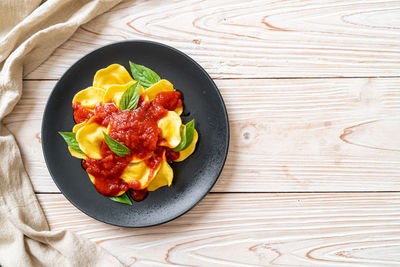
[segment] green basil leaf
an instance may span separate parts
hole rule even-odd
[[[104,132],[103,133],[104,138],[111,151],[112,151],[119,156],[122,157],[129,155],[131,152],[129,148],[120,143],[109,136]]]
[[[133,85],[126,89],[121,98],[119,105],[121,111],[126,110],[135,110],[137,106],[139,100],[140,94],[140,87],[138,82],[137,82],[133,84]]]
[[[194,134],[194,119],[193,119],[185,125],[183,131],[182,129],[181,137],[181,141],[178,146],[173,149],[175,151],[181,151],[185,149],[192,143]]]
[[[123,203],[125,204],[132,205],[132,202],[128,195],[126,193],[125,191],[125,193],[119,196],[113,197],[109,197],[109,199],[114,201],[116,202]]]
[[[137,81],[146,89],[150,87],[161,80],[157,73],[156,73],[152,70],[142,65],[139,65],[129,61],[132,75],[135,80]]]
[[[68,146],[73,150],[83,155],[85,155],[85,153],[80,149],[79,144],[76,139],[76,133],[72,132],[58,132],[64,139]]]

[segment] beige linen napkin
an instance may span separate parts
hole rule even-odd
[[[23,74],[27,74],[34,69],[41,63],[60,45],[69,38],[80,25],[87,22],[96,16],[108,10],[121,0],[49,0],[41,4],[39,0],[0,0],[0,148],[0,266],[6,267],[11,266],[122,266],[120,262],[94,243],[78,236],[68,231],[50,231],[46,220],[34,193],[28,176],[24,168],[16,141],[8,130],[1,122],[4,117],[11,112],[21,95]]]

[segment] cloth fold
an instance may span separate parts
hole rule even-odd
[[[29,73],[41,64],[54,50],[71,36],[79,26],[116,5],[121,0],[49,0],[42,3],[38,0],[1,0],[0,6],[0,122],[0,266],[123,266],[120,262],[95,243],[78,236],[71,231],[50,231],[46,218],[35,195],[29,178],[24,168],[19,149],[15,140],[11,133],[1,122],[6,115],[10,113],[22,95],[22,83],[23,75]]]

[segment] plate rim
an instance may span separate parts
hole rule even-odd
[[[133,39],[131,40],[126,40],[114,42],[101,46],[87,53],[81,57],[71,65],[68,68],[61,76],[54,86],[49,95],[46,102],[42,117],[41,133],[42,139],[41,146],[46,166],[54,183],[55,183],[60,192],[72,205],[89,217],[101,222],[107,224],[119,227],[130,228],[143,228],[155,226],[167,223],[180,217],[187,213],[200,203],[211,191],[219,178],[224,168],[227,159],[230,141],[230,128],[228,114],[224,100],[219,89],[214,81],[203,67],[193,59],[185,53],[177,49],[166,44],[154,41],[137,39]],[[223,107],[223,115],[226,122],[226,129],[227,134],[226,143],[223,153],[224,157],[221,166],[215,179],[211,185],[207,189],[204,194],[201,195],[199,199],[195,202],[189,208],[184,210],[177,215],[167,220],[151,224],[139,225],[126,225],[108,222],[104,220],[96,218],[85,211],[78,205],[70,197],[65,194],[56,180],[52,171],[49,167],[48,158],[45,148],[45,142],[43,141],[44,125],[44,120],[48,111],[50,100],[59,84],[65,79],[65,75],[75,66],[85,59],[98,51],[108,47],[117,46],[126,43],[145,44],[149,44],[166,48],[175,52],[187,59],[199,69],[212,84]]]

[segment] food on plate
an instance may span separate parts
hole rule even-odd
[[[180,116],[183,110],[181,93],[175,90],[172,83],[159,77],[155,72],[144,66],[129,61],[132,75],[121,65],[113,64],[96,72],[93,81],[93,85],[78,92],[71,101],[74,112],[74,119],[76,123],[71,132],[59,132],[66,142],[71,155],[82,160],[82,165],[98,192],[117,202],[124,203],[132,205],[130,197],[137,201],[144,199],[148,191],[154,191],[164,186],[171,186],[174,175],[170,163],[183,161],[194,152],[198,138],[198,133],[194,127],[194,119],[184,125]]]

